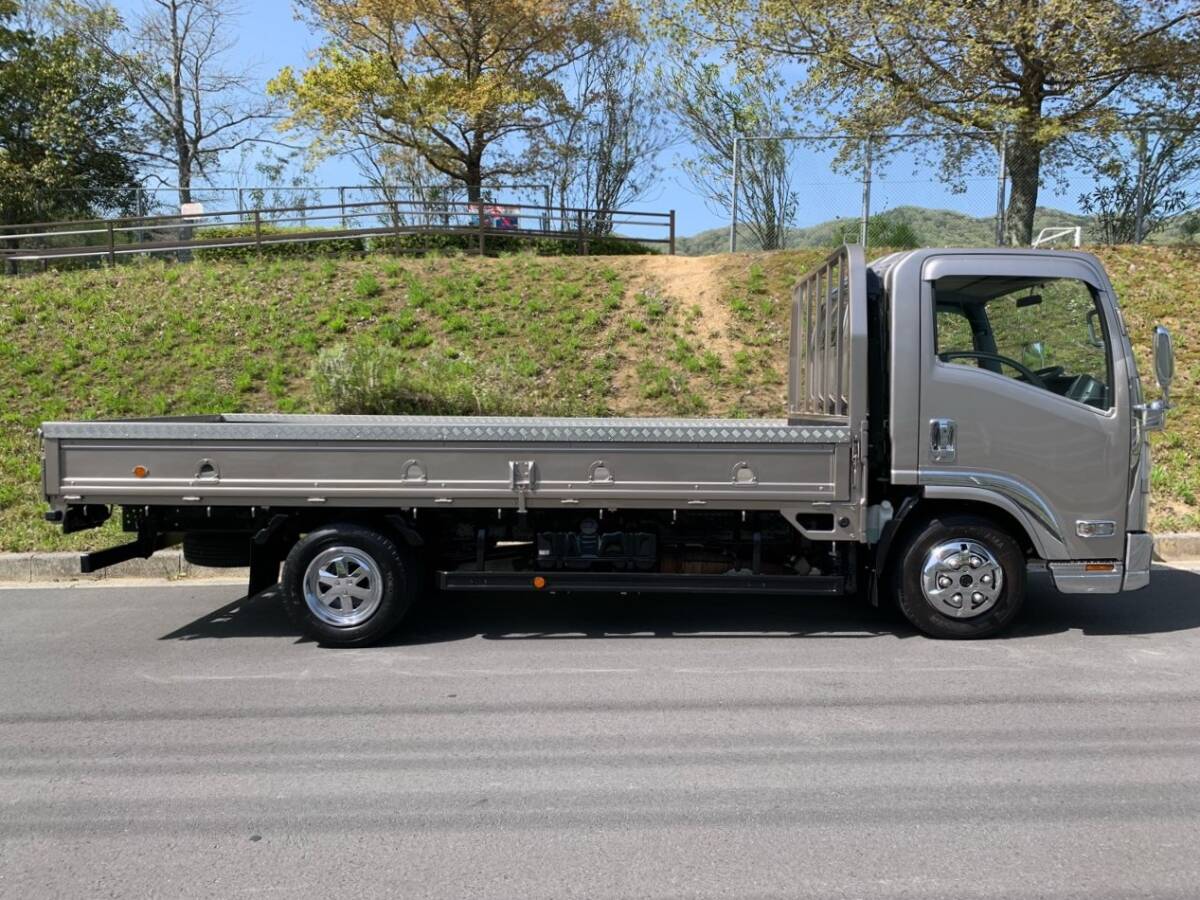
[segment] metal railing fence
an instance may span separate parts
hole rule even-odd
[[[583,255],[610,238],[663,247],[670,253],[675,253],[675,211],[608,210],[515,203],[500,204],[461,200],[429,201],[396,199],[207,212],[190,215],[138,216],[0,226],[0,256],[10,272],[22,263],[46,264],[67,259],[102,259],[112,264],[125,255],[182,254],[197,250],[251,248],[260,252],[271,245],[359,240],[363,252],[379,248],[399,252],[423,252],[436,248],[434,237],[459,236],[463,247],[484,255],[497,239],[566,241],[575,243]],[[401,247],[403,237],[427,238],[427,243]]]

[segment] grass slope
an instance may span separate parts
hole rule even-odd
[[[219,411],[316,410],[310,375],[313,359],[322,348],[360,342],[397,348],[414,380],[433,385],[450,406],[494,413],[760,416],[781,414],[785,402],[788,298],[793,280],[825,255],[812,250],[704,257],[470,258],[327,260],[281,260],[267,263],[205,262],[174,266],[155,263],[6,280],[0,311],[0,551],[92,547],[117,534],[64,536],[41,520],[37,424],[47,419],[189,414]],[[1157,440],[1155,525],[1162,529],[1200,528],[1200,472],[1194,459],[1200,425],[1195,402],[1200,369],[1200,327],[1192,316],[1200,293],[1200,252],[1129,248],[1101,251],[1124,302],[1129,324],[1143,354],[1152,324],[1165,321],[1177,336],[1178,376],[1170,431]]]

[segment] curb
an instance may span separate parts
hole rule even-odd
[[[1154,560],[1161,562],[1170,562],[1200,559],[1200,532],[1184,532],[1180,533],[1165,533],[1154,536]]]
[[[70,581],[97,581],[120,578],[145,578],[161,580],[177,580],[183,578],[215,578],[247,580],[249,570],[245,568],[212,568],[193,565],[184,560],[180,548],[160,550],[148,559],[132,559],[86,575],[80,571],[80,552],[0,553],[0,582],[17,583],[36,583]]]
[[[79,552],[52,552],[0,553],[0,583],[36,583],[70,581],[96,581],[108,578],[146,578],[162,580],[176,580],[184,578],[213,578],[248,580],[248,568],[211,568],[192,565],[183,559],[181,548],[160,550],[150,558],[129,560],[91,574],[80,573]],[[1200,532],[1156,534],[1154,544],[1154,561],[1167,563],[1200,560]]]

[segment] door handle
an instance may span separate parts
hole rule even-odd
[[[930,421],[931,459],[936,462],[954,462],[956,457],[956,424],[953,419],[937,418]]]

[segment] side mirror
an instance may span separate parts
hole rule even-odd
[[[1157,382],[1163,398],[1147,403],[1140,404],[1136,409],[1141,418],[1142,425],[1148,431],[1159,431],[1165,427],[1167,411],[1170,407],[1169,400],[1169,388],[1174,375],[1174,356],[1171,338],[1168,330],[1160,325],[1155,327],[1153,341],[1153,363]]]
[[[1154,328],[1153,351],[1153,363],[1158,385],[1163,393],[1164,401],[1166,401],[1174,374],[1174,356],[1172,340],[1169,331],[1163,326],[1159,325]]]

